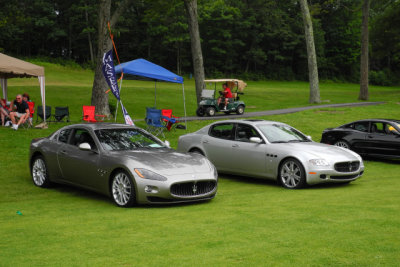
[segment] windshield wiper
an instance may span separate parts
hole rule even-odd
[[[270,143],[287,143],[287,141],[283,141],[281,140],[279,141],[274,141]]]
[[[292,139],[294,140],[290,140],[287,142],[311,142],[308,140],[304,140]]]

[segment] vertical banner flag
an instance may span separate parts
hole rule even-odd
[[[123,105],[121,100],[120,97],[118,85],[115,73],[114,65],[113,60],[112,50],[109,51],[103,54],[102,71],[107,83],[109,86],[112,92],[119,102],[120,102],[126,124],[130,125],[134,125],[133,121],[129,115],[127,111]]]

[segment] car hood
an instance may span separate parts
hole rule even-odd
[[[119,157],[122,157],[131,161],[127,165],[139,168],[145,168],[154,172],[156,172],[162,175],[178,175],[211,172],[212,168],[207,159],[200,155],[191,153],[181,153],[171,149],[141,149],[143,150],[127,151],[123,151],[111,152]]]
[[[295,151],[299,152],[305,155],[310,159],[315,158],[315,159],[320,158],[335,162],[342,161],[348,161],[361,160],[357,153],[347,149],[335,146],[329,145],[313,142],[305,142],[301,143],[286,143],[285,145],[288,150]]]

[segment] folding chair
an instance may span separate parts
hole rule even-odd
[[[55,122],[62,122],[65,118],[66,122],[69,122],[69,107],[67,106],[65,107],[55,107],[55,112],[54,116]]]
[[[167,118],[162,116],[161,110],[152,108],[146,107],[146,117],[145,119],[147,126],[146,130],[150,132],[154,135],[156,136],[161,135],[165,138],[165,136],[163,132],[166,127],[162,120],[162,118],[168,119]]]
[[[44,117],[43,110],[42,106],[38,106],[37,111],[37,118],[36,122],[38,122],[39,118],[40,117],[42,121],[44,121]],[[51,116],[51,106],[47,106],[47,104],[45,107],[46,119],[49,123],[49,120],[48,120]]]
[[[165,124],[167,130],[169,131],[172,129],[176,129],[176,127],[180,122],[180,118],[173,115],[172,114],[172,109],[161,109],[163,118],[162,119]]]
[[[105,115],[99,115],[95,114],[95,106],[83,106],[83,111],[82,120],[88,122],[98,122],[98,120],[96,120],[96,117],[100,117],[104,119]]]

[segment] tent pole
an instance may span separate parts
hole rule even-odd
[[[1,81],[1,85],[3,94],[3,98],[7,101],[8,101],[7,90],[7,79],[3,78],[1,78],[0,81]]]
[[[154,108],[156,108],[156,104],[157,92],[157,82],[155,79],[155,103]]]
[[[185,120],[185,127],[187,132],[187,121],[186,117],[187,117],[186,111],[185,96],[184,88],[184,84],[182,82],[183,97],[184,110]]]
[[[45,124],[46,122],[46,118],[45,101],[45,77],[43,76],[38,76],[38,78],[40,86],[41,96],[42,102],[43,116],[43,120]]]
[[[119,101],[117,101],[117,104],[115,114],[115,123],[117,119],[118,108],[119,104]],[[122,75],[119,88],[119,93],[121,93],[122,89],[122,85],[123,77]],[[121,108],[122,110],[122,107]]]

